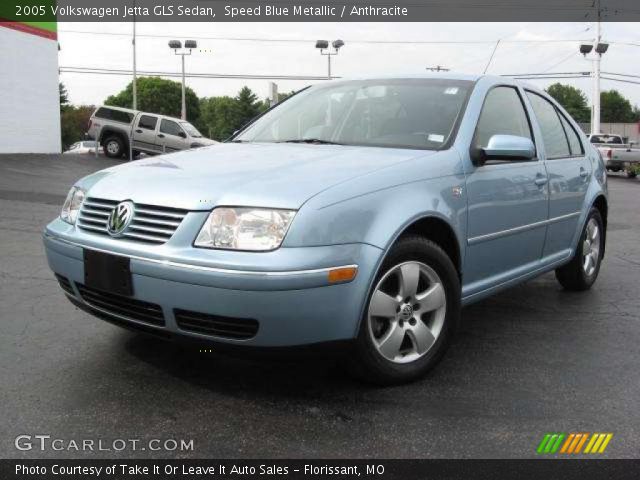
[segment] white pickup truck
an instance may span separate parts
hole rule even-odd
[[[97,140],[104,149],[105,155],[112,158],[128,157],[130,150],[129,140],[131,140],[131,151],[135,159],[142,152],[153,155],[172,152],[216,144],[219,143],[201,135],[195,127],[186,121],[171,117],[111,106],[99,106],[90,118],[87,137]]]
[[[633,178],[637,175],[634,167],[640,162],[640,149],[633,148],[635,142],[625,143],[621,136],[612,134],[590,134],[588,136],[590,143],[599,150],[605,162],[607,170],[615,172],[624,171],[628,177]]]

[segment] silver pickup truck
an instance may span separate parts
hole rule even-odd
[[[186,121],[171,117],[111,106],[99,106],[90,118],[87,136],[92,139],[96,139],[103,148],[106,156],[113,158],[128,158],[130,151],[129,141],[131,140],[131,152],[135,158],[142,152],[150,155],[154,155],[216,144],[216,141],[206,138],[192,125]]]
[[[625,143],[623,138],[619,135],[607,134],[590,134],[588,136],[590,143],[599,150],[605,162],[607,170],[615,172],[624,171],[628,177],[632,178],[636,177],[636,170],[634,167],[640,163],[640,149],[633,148],[635,142]]]

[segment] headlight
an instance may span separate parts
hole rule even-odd
[[[213,210],[196,238],[195,245],[197,247],[254,251],[266,251],[278,248],[282,242],[296,211],[245,207],[221,207]]]
[[[66,222],[74,225],[85,196],[85,191],[78,187],[72,187],[67,196],[60,215],[61,219]]]

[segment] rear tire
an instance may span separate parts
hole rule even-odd
[[[588,216],[575,252],[571,261],[567,264],[555,270],[556,277],[560,284],[566,289],[572,291],[584,291],[590,289],[598,275],[601,264],[602,255],[604,252],[604,228],[601,214],[597,208],[592,208]]]
[[[375,280],[367,302],[349,366],[351,373],[365,381],[381,385],[400,384],[418,379],[437,364],[450,344],[459,322],[461,289],[458,273],[453,263],[446,253],[435,243],[422,237],[413,235],[401,238],[392,248],[385,259]]]
[[[106,138],[103,144],[104,153],[107,157],[112,158],[118,159],[123,157],[125,148],[123,140],[118,136],[114,135]]]

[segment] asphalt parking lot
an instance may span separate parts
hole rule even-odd
[[[640,181],[610,176],[610,213],[607,253],[598,281],[592,291],[580,294],[563,292],[551,273],[463,310],[460,335],[442,363],[424,380],[400,387],[374,388],[354,382],[330,359],[276,361],[222,357],[132,334],[83,313],[68,302],[47,266],[40,237],[44,225],[58,214],[68,188],[78,177],[116,163],[100,157],[0,156],[0,408],[0,458],[190,457],[267,458],[333,457],[417,458],[534,457],[538,443],[546,432],[613,432],[605,457],[638,457],[640,443]],[[96,452],[16,450],[13,439],[20,434],[45,435],[63,439],[194,439],[193,452],[110,451]]]

